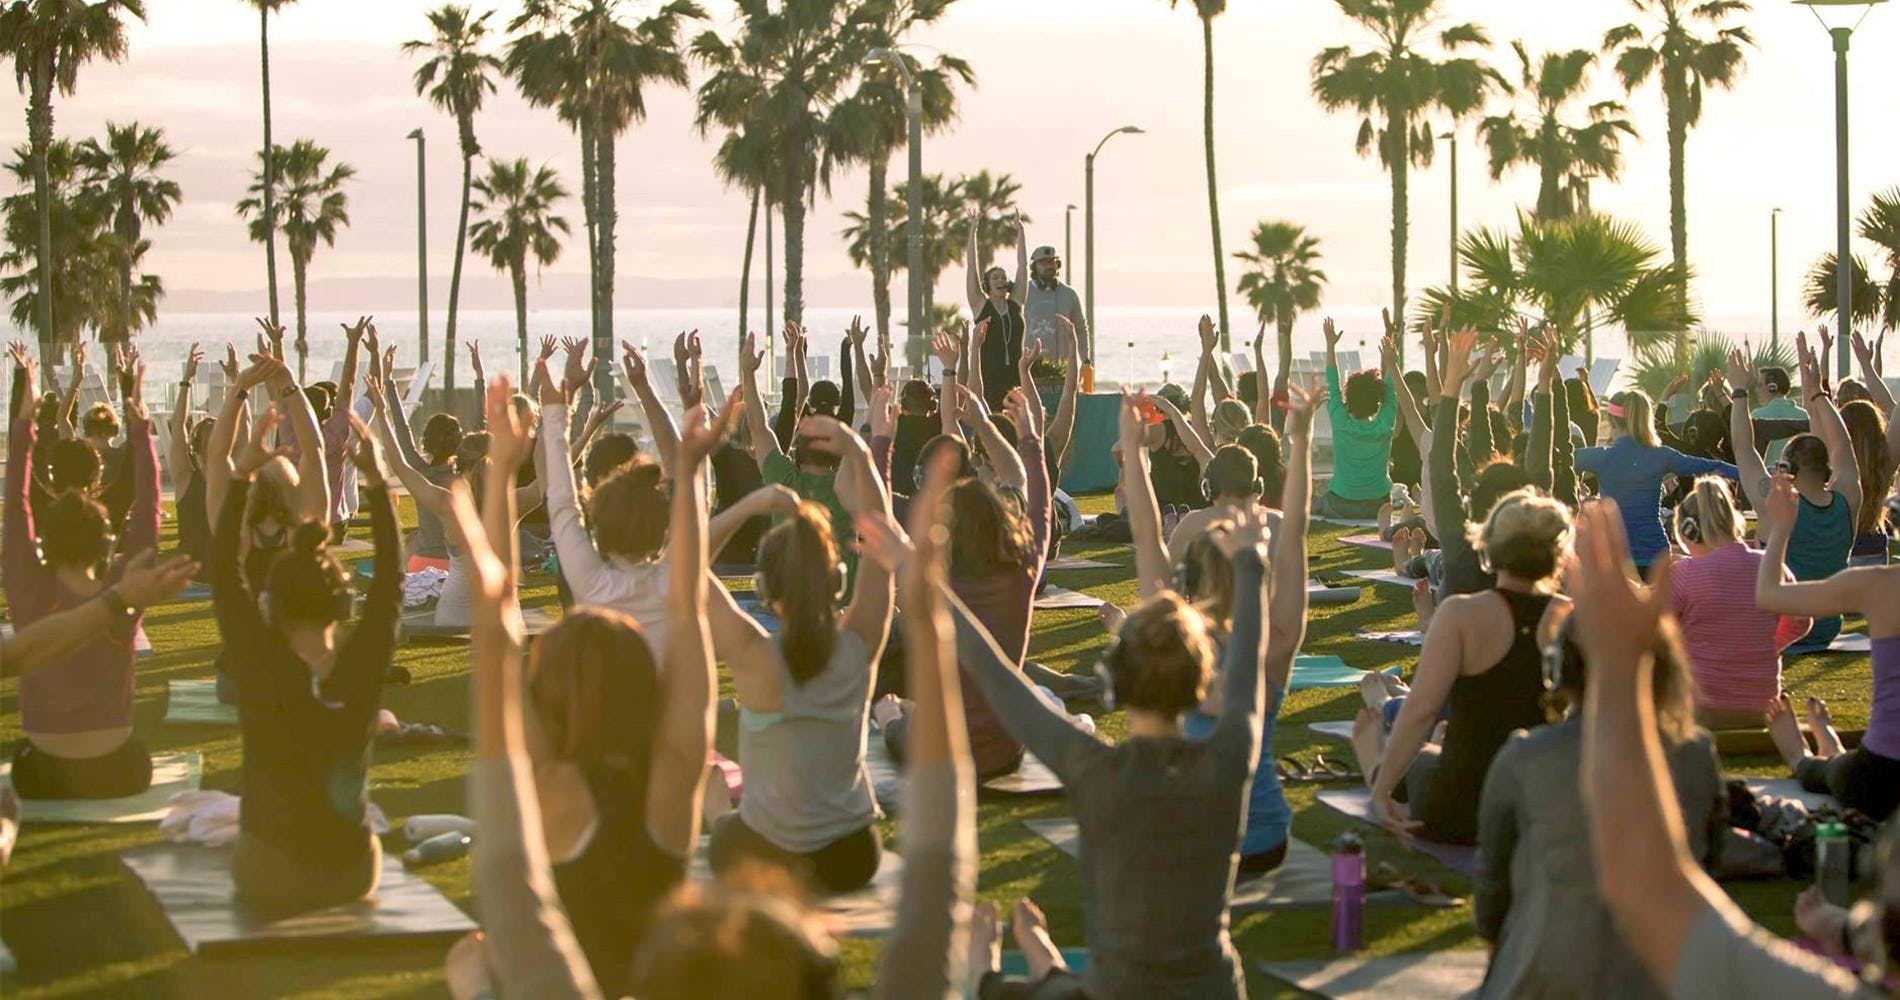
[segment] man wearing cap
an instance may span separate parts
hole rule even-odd
[[[1768,398],[1764,404],[1755,408],[1751,415],[1756,421],[1774,421],[1778,423],[1759,428],[1758,439],[1766,445],[1765,462],[1771,468],[1779,460],[1788,438],[1806,429],[1808,418],[1807,410],[1798,402],[1789,398],[1792,382],[1788,369],[1778,366],[1767,366],[1760,370],[1759,387]]]
[[[1054,246],[1038,246],[1032,253],[1030,265],[1031,279],[1024,308],[1026,330],[1024,344],[1042,344],[1047,356],[1059,356],[1057,349],[1060,344],[1057,316],[1064,316],[1072,323],[1085,361],[1093,362],[1087,322],[1080,298],[1073,288],[1060,282],[1061,260]]]

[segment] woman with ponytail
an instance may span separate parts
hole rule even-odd
[[[759,543],[755,598],[782,623],[775,637],[739,607],[722,587],[713,591],[710,620],[717,650],[730,668],[740,710],[739,761],[746,776],[746,791],[736,811],[718,819],[713,828],[709,858],[715,873],[728,873],[751,859],[783,865],[824,893],[850,892],[868,884],[878,869],[882,848],[875,824],[878,815],[864,761],[867,722],[876,674],[890,624],[893,597],[891,572],[872,561],[861,562],[844,610],[836,603],[846,598],[843,552],[825,507],[799,502]],[[839,459],[839,494],[855,516],[888,517],[891,504],[867,445],[845,425],[829,417],[811,416],[798,424],[798,439]]]
[[[1874,404],[1864,399],[1841,404],[1840,413],[1858,467],[1861,498],[1855,524],[1856,537],[1850,556],[1850,565],[1885,566],[1888,557],[1890,517],[1886,502],[1894,482],[1896,456],[1887,448],[1888,421]]]
[[[1696,722],[1710,729],[1758,728],[1763,709],[1781,693],[1781,652],[1810,630],[1810,619],[1761,611],[1754,599],[1754,582],[1763,554],[1743,543],[1744,525],[1729,482],[1717,476],[1700,477],[1674,513],[1674,527],[1678,542],[1689,557],[1673,567],[1672,609],[1678,618],[1693,680]]]
[[[381,848],[368,820],[366,778],[382,683],[393,656],[402,595],[400,538],[379,448],[363,422],[351,416],[358,439],[354,459],[372,521],[373,579],[354,628],[342,636],[337,627],[351,617],[353,598],[347,572],[328,550],[328,530],[320,520],[297,522],[256,589],[240,573],[238,549],[252,476],[281,453],[265,445],[278,420],[274,409],[268,410],[235,463],[219,517],[210,567],[214,612],[229,655],[225,662],[245,696],[238,705],[244,764],[241,831],[232,863],[237,900],[257,913],[278,917],[347,903],[373,895],[381,873]]]
[[[1595,474],[1601,497],[1617,500],[1623,516],[1632,559],[1639,569],[1646,568],[1669,548],[1669,541],[1662,524],[1661,498],[1663,478],[1672,474],[1679,477],[1721,475],[1734,480],[1738,475],[1735,464],[1690,456],[1661,444],[1655,424],[1653,401],[1640,390],[1632,389],[1616,395],[1601,408],[1609,418],[1613,441],[1609,445],[1576,449],[1574,456],[1576,472]]]

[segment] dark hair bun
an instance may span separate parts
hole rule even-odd
[[[296,526],[291,543],[293,550],[301,553],[314,554],[324,549],[328,540],[329,531],[320,521],[303,521]]]

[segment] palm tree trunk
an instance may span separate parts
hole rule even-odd
[[[1558,162],[1555,156],[1547,155],[1540,162],[1540,186],[1537,205],[1537,216],[1540,220],[1551,221],[1562,219],[1572,214],[1563,184]]]
[[[1391,228],[1392,314],[1394,322],[1403,326],[1405,314],[1405,276],[1409,222],[1409,202],[1408,175],[1409,157],[1407,123],[1387,118],[1387,142],[1396,147],[1388,159],[1387,166],[1391,173]],[[1398,361],[1404,361],[1404,339],[1400,337],[1397,346]]]
[[[452,266],[444,344],[444,386],[448,399],[446,408],[453,413],[456,378],[459,289],[463,266],[471,201],[472,169],[473,152],[463,146],[461,195],[455,251]]]
[[[306,281],[308,260],[292,253],[293,275],[293,286],[295,317],[295,335],[294,348],[297,355],[298,382],[304,383],[307,372],[306,306]]]
[[[888,151],[879,149],[874,151],[869,160],[869,190],[867,202],[870,231],[870,261],[873,283],[874,325],[880,342],[888,339],[891,313],[890,283],[891,279],[888,207]]]
[[[1201,19],[1204,48],[1204,136],[1207,190],[1211,230],[1220,340],[1222,352],[1229,350],[1229,318],[1218,197],[1214,113],[1215,80],[1212,18],[1204,15]]]
[[[793,165],[793,182],[785,186],[788,195],[783,206],[784,226],[783,240],[785,277],[783,317],[785,323],[802,323],[802,296],[804,236],[806,208],[806,189],[798,167]]]
[[[737,328],[738,345],[743,350],[747,333],[750,329],[749,314],[749,299],[751,271],[761,199],[761,188],[754,186],[751,193],[751,201],[742,267],[742,276],[739,294],[739,322]]]
[[[1687,98],[1682,69],[1678,65],[1672,72],[1669,61],[1665,56],[1664,76],[1669,160],[1670,228],[1672,260],[1685,276],[1689,273],[1686,255],[1685,152],[1687,129],[1686,112]],[[1678,354],[1687,352],[1687,328],[1677,331],[1676,346]]]
[[[1276,399],[1286,392],[1292,364],[1292,338],[1295,318],[1289,313],[1276,316],[1276,347],[1278,355],[1277,369],[1270,391]],[[1283,429],[1286,412],[1281,407],[1275,406],[1270,408],[1276,430]]]
[[[599,250],[596,283],[599,305],[597,323],[593,333],[595,358],[612,358],[615,262],[615,232],[617,213],[615,202],[615,136],[609,131],[604,129],[596,133],[598,163],[596,171],[597,217]],[[595,376],[597,397],[605,400],[612,393],[612,368],[610,364],[597,367]]]
[[[36,253],[39,336],[42,359],[49,361],[41,367],[48,386],[54,383],[51,360],[57,357],[59,340],[54,326],[52,261],[50,224],[51,194],[46,161],[52,135],[51,78],[50,56],[37,65],[33,82],[28,119],[33,164],[37,226],[37,249]]]
[[[261,87],[263,122],[263,157],[262,216],[266,232],[267,287],[269,318],[273,325],[280,324],[276,265],[274,167],[274,149],[272,141],[272,123],[268,35],[269,11],[267,6],[260,4],[260,37]]]
[[[510,262],[509,269],[514,301],[519,351],[519,362],[518,385],[524,386],[528,385],[527,362],[529,347],[529,338],[527,321],[525,269],[525,260],[519,259]]]
[[[599,307],[596,277],[599,271],[597,234],[598,228],[594,128],[583,113],[578,126],[582,147],[582,201],[587,239],[588,287],[590,310],[589,333],[591,337],[599,325]]]

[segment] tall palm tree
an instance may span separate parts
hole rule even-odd
[[[924,267],[925,315],[929,316],[934,305],[934,289],[943,272],[961,256],[968,239],[968,220],[961,178],[947,178],[941,174],[927,174],[921,180],[923,233],[921,259]],[[844,212],[848,224],[841,234],[845,237],[847,256],[856,266],[867,267],[871,265],[876,229],[867,206],[866,213]],[[892,219],[888,239],[909,246],[909,209],[908,186],[900,183],[894,186],[885,199]],[[889,266],[895,271],[906,270],[907,254],[890,256]]]
[[[769,161],[770,150],[742,126],[727,132],[714,155],[714,170],[726,184],[747,190],[750,204],[743,254],[739,296],[737,336],[741,343],[751,327],[749,316],[752,265],[762,205],[768,219],[774,202],[767,188],[775,177]],[[703,137],[709,129],[701,124],[699,130]]]
[[[278,148],[273,141],[269,43],[269,25],[271,13],[289,5],[297,0],[244,0],[259,11],[260,23],[260,80],[262,115],[262,143],[264,176],[267,180],[275,176],[276,166],[273,155]],[[280,315],[276,261],[276,244],[277,220],[274,185],[266,183],[261,214],[265,235],[267,277],[268,317],[273,324],[280,323]]]
[[[433,32],[429,39],[403,42],[402,52],[429,55],[414,73],[415,91],[455,119],[462,165],[461,197],[449,295],[443,355],[446,360],[444,388],[452,398],[456,388],[457,326],[460,284],[469,223],[473,159],[481,153],[472,122],[486,95],[496,90],[491,71],[501,70],[500,60],[485,51],[492,11],[472,16],[469,7],[446,4],[425,14]]]
[[[520,356],[519,371],[520,384],[526,385],[528,348],[526,297],[526,270],[530,256],[538,268],[556,261],[561,251],[561,238],[571,231],[566,219],[553,213],[554,205],[569,195],[552,169],[545,165],[532,171],[526,158],[509,161],[488,160],[488,174],[473,181],[473,190],[480,199],[473,208],[480,217],[469,232],[474,250],[486,256],[494,268],[508,273],[514,298]]]
[[[1211,230],[1220,340],[1223,351],[1229,347],[1230,331],[1225,274],[1224,248],[1221,233],[1218,194],[1214,116],[1215,80],[1214,69],[1213,20],[1226,10],[1226,0],[1191,0],[1201,24],[1203,47],[1203,109],[1204,151],[1209,218]],[[1170,9],[1174,8],[1180,0],[1169,0]]]
[[[901,74],[892,66],[861,74],[856,92],[839,104],[835,114],[853,146],[843,157],[864,163],[867,168],[867,204],[871,233],[869,268],[872,274],[874,325],[880,341],[889,339],[891,252],[889,210],[886,199],[890,158],[908,143],[907,97]],[[957,119],[955,84],[975,85],[975,72],[966,61],[940,52],[929,65],[904,52],[899,54],[919,89],[921,126],[926,134],[939,132]],[[939,21],[954,0],[899,0],[883,4],[883,18],[873,25],[868,45],[895,49],[914,28]]]
[[[1016,199],[1021,191],[1021,184],[1007,173],[993,175],[986,169],[959,178],[956,189],[964,206],[964,215],[974,215],[977,220],[977,248],[979,265],[987,264],[1001,248],[1014,246],[1016,239],[1015,221],[1019,218],[1026,225],[1034,220],[1022,211]]]
[[[1476,59],[1454,55],[1463,49],[1489,46],[1488,36],[1478,24],[1458,24],[1436,31],[1436,44],[1448,57],[1435,59],[1424,49],[1439,18],[1439,0],[1334,0],[1345,15],[1375,36],[1377,46],[1359,53],[1344,45],[1325,49],[1314,59],[1312,90],[1320,105],[1331,112],[1348,108],[1362,116],[1356,140],[1356,151],[1363,156],[1375,151],[1391,178],[1391,251],[1393,316],[1404,315],[1406,254],[1409,232],[1409,167],[1430,165],[1434,148],[1434,130],[1424,116],[1436,109],[1457,118],[1477,110],[1494,87],[1509,91],[1509,86],[1497,72]]]
[[[69,140],[54,139],[42,155],[34,153],[28,144],[17,147],[7,168],[17,185],[16,192],[0,200],[0,220],[3,224],[4,248],[0,251],[0,291],[10,299],[10,318],[21,329],[39,323],[45,296],[52,296],[50,312],[56,325],[41,334],[42,348],[77,340],[88,328],[97,328],[101,302],[111,288],[113,238],[105,223],[104,205],[83,196],[82,175],[75,145]],[[42,216],[37,179],[44,176],[48,209],[44,217],[51,267],[41,269]]]
[[[784,215],[784,317],[789,323],[802,320],[805,224],[807,207],[820,187],[828,190],[832,168],[856,149],[845,129],[849,117],[834,114],[870,48],[876,47],[884,6],[836,0],[811,0],[775,6],[766,0],[738,0],[739,28],[731,42],[709,30],[692,42],[692,56],[712,72],[699,88],[695,124],[703,133],[713,126],[743,130],[766,150],[771,179],[766,194]]]
[[[1806,274],[1803,289],[1803,303],[1812,315],[1819,317],[1832,316],[1837,330],[1846,330],[1851,327],[1880,322],[1885,311],[1891,308],[1882,288],[1872,277],[1866,261],[1856,254],[1851,258],[1850,299],[1851,324],[1839,318],[1837,296],[1838,267],[1836,253],[1830,250],[1815,261]]]
[[[1632,92],[1653,75],[1658,75],[1665,106],[1669,157],[1670,237],[1673,262],[1685,271],[1688,267],[1685,180],[1685,153],[1688,130],[1700,122],[1705,87],[1731,88],[1743,72],[1744,47],[1754,43],[1748,29],[1731,22],[1752,9],[1746,0],[1629,0],[1645,16],[1642,21],[1623,24],[1605,32],[1602,50],[1617,53],[1615,69],[1625,89]],[[1678,332],[1678,340],[1686,345],[1687,329]],[[1697,26],[1712,30],[1712,34],[1698,34]]]
[[[1491,176],[1495,180],[1516,165],[1534,166],[1541,175],[1535,215],[1544,219],[1561,219],[1588,208],[1580,202],[1590,177],[1616,180],[1621,166],[1620,137],[1637,135],[1621,102],[1602,101],[1589,104],[1584,121],[1565,120],[1565,108],[1583,95],[1597,54],[1587,49],[1545,53],[1535,63],[1521,41],[1512,43],[1521,65],[1521,92],[1529,101],[1529,107],[1483,118],[1477,129],[1489,152]]]
[[[349,224],[347,197],[342,184],[356,175],[353,167],[344,163],[329,164],[329,151],[306,139],[299,139],[289,148],[279,147],[271,157],[276,169],[274,203],[292,262],[295,318],[295,343],[300,381],[304,375],[307,357],[307,271],[319,243],[332,246],[340,229]],[[250,196],[237,203],[238,215],[249,220],[252,240],[262,242],[268,237],[262,213],[262,197],[270,187],[259,170],[249,188]]]
[[[165,140],[163,130],[133,122],[122,125],[108,122],[104,144],[90,137],[76,149],[87,196],[98,201],[104,215],[109,217],[118,252],[114,295],[109,297],[114,306],[101,330],[102,341],[126,341],[133,330],[142,328],[144,318],[133,308],[137,284],[133,276],[135,260],[149,243],[143,236],[145,224],[159,225],[167,221],[183,195],[180,186],[160,173],[176,156]]]
[[[1248,267],[1237,283],[1236,290],[1246,298],[1261,322],[1275,324],[1278,364],[1272,391],[1277,392],[1284,385],[1291,368],[1293,328],[1298,314],[1319,307],[1327,275],[1317,266],[1320,260],[1319,240],[1298,223],[1271,219],[1257,223],[1251,235],[1251,250],[1233,254]]]
[[[1878,247],[1890,273],[1881,295],[1883,303],[1880,325],[1883,330],[1900,329],[1900,187],[1894,187],[1874,195],[1857,222],[1858,236]]]
[[[97,57],[115,62],[123,58],[127,48],[123,16],[145,20],[144,0],[9,0],[0,13],[0,53],[13,61],[18,87],[28,95],[27,114],[28,140],[34,159],[33,182],[38,220],[36,269],[44,282],[52,281],[52,207],[46,157],[53,140],[53,93],[69,96],[76,91],[78,68]],[[43,356],[52,356],[56,349],[53,332],[58,329],[53,311],[56,297],[49,287],[42,287],[37,297],[38,312],[34,323],[40,334]]]

